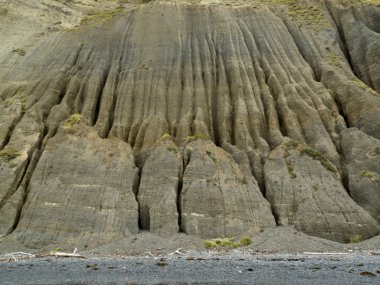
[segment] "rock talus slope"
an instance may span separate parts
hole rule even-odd
[[[141,228],[164,238],[180,232],[205,238],[252,234],[281,225],[290,225],[308,234],[343,242],[356,235],[368,238],[379,234],[380,188],[379,152],[380,138],[380,93],[379,61],[380,4],[376,1],[286,1],[278,0],[225,3],[201,2],[156,1],[144,4],[103,1],[102,5],[89,0],[79,4],[73,1],[50,1],[55,13],[46,12],[51,25],[58,16],[57,27],[28,46],[18,39],[20,33],[2,35],[7,39],[0,46],[0,230],[4,240],[20,242],[27,247],[36,248],[83,239],[87,246],[93,247],[136,234]],[[44,4],[21,1],[2,4],[2,22],[22,24],[13,16],[17,10],[30,16],[29,9],[39,10]],[[34,32],[42,28],[37,22]]]

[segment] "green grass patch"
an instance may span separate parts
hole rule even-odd
[[[50,252],[55,253],[62,252],[62,249],[60,248],[55,248]]]
[[[240,239],[241,240],[237,242],[232,238],[221,238],[208,240],[204,240],[204,246],[206,249],[219,248],[234,248],[246,246],[250,245],[252,243],[252,239],[251,238],[247,236]]]
[[[72,131],[74,125],[79,124],[82,120],[82,118],[80,114],[73,114],[65,121],[64,128],[67,131]]]
[[[369,171],[363,171],[361,174],[362,178],[363,177],[369,178],[372,182],[380,182],[380,177],[376,173]]]
[[[293,179],[297,177],[293,165],[291,164],[290,157],[290,151],[288,150],[293,150],[297,148],[299,144],[295,141],[294,140],[290,140],[285,143],[284,155],[283,156],[285,160],[287,167],[288,172],[290,177],[291,178]]]
[[[161,141],[170,140],[172,139],[171,135],[168,133],[164,133],[160,138],[159,140]]]
[[[342,3],[345,4],[347,6],[352,8],[360,6],[364,4],[374,6],[380,7],[380,1],[378,0],[346,0]]]
[[[173,153],[175,154],[179,153],[178,152],[177,148],[173,147],[167,147],[167,149],[168,151]]]
[[[172,136],[168,133],[164,133],[160,138],[156,140],[156,144],[157,143],[163,142],[169,140],[173,140]]]
[[[241,238],[241,239],[239,243],[240,243],[240,246],[247,246],[251,244],[252,243],[252,239],[249,237],[248,236]]]
[[[102,23],[110,20],[116,16],[124,12],[124,7],[120,7],[110,10],[101,11],[92,15],[86,17],[81,20],[81,25],[86,25],[94,23]]]
[[[348,240],[349,243],[358,243],[364,240],[363,236],[358,234],[351,236]]]
[[[259,0],[261,3],[276,6],[282,5],[287,7],[288,14],[293,21],[300,25],[305,25],[314,30],[322,30],[328,28],[330,24],[326,16],[321,9],[317,6],[310,3],[305,2],[297,0]]]
[[[361,89],[362,89],[376,96],[379,96],[379,93],[378,93],[370,87],[363,82],[359,80],[350,80],[349,82],[354,85]]]
[[[205,140],[210,138],[205,134],[194,134],[196,135],[189,136],[187,137],[187,141],[190,142],[197,140]]]
[[[292,179],[296,178],[297,176],[292,165],[291,164],[289,160],[286,160],[287,168],[289,174]]]
[[[324,166],[324,168],[331,172],[336,173],[337,171],[336,167],[326,158],[318,151],[313,149],[309,147],[303,147],[301,150],[301,154],[305,154],[311,157],[315,160],[317,160],[321,162],[322,166]]]

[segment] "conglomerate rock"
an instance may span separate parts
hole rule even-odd
[[[379,53],[380,7],[374,0],[267,0],[225,2],[153,1],[147,3],[107,1],[33,1],[18,0],[0,3],[0,212],[0,234],[34,248],[67,242],[74,239],[87,239],[89,244],[121,238],[142,229],[165,237],[180,231],[202,237],[240,236],[275,226],[275,217],[279,224],[293,225],[309,234],[342,241],[355,234],[366,238],[378,234],[380,204],[377,198],[379,193],[377,148],[380,137]],[[293,148],[286,150],[289,139]]]

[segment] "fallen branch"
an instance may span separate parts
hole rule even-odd
[[[181,255],[183,255],[185,254],[179,251],[179,250],[183,248],[178,248],[174,253]]]
[[[180,255],[184,255],[185,254],[179,251],[183,248],[178,248],[177,250],[166,255],[172,255],[176,254]]]
[[[46,255],[48,256],[63,257],[80,258],[85,258],[85,256],[79,254],[73,253],[57,252],[50,252],[50,253]]]
[[[74,253],[58,252],[60,251],[56,252],[50,252],[47,256],[64,257],[81,258],[85,258],[85,256],[78,254],[77,253],[78,249],[76,247],[73,252]]]
[[[23,252],[16,252],[14,253],[4,254],[3,256],[6,258],[0,258],[0,261],[12,262],[12,261],[16,262],[19,260],[33,258],[37,256],[34,254],[27,253]]]
[[[33,254],[22,252],[17,252],[13,253],[6,254],[3,256],[13,256],[24,255],[32,257],[36,255],[34,254]]]

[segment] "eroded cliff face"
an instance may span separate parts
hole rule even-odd
[[[0,60],[0,233],[6,240],[15,240],[32,249],[81,239],[91,247],[133,235],[142,229],[164,237],[181,232],[205,238],[251,234],[280,225],[290,225],[311,235],[344,242],[354,235],[369,238],[379,233],[380,191],[380,35],[380,10],[378,1],[271,1],[215,3],[156,2],[127,6],[88,18],[79,27],[51,35],[26,53],[2,48]]]

